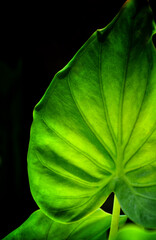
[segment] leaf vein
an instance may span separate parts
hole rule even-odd
[[[81,109],[73,94],[73,93],[70,82],[69,83],[70,74],[69,72],[67,83],[68,82],[69,89],[74,102],[81,116],[85,122],[88,127],[94,135],[102,145],[106,151],[108,155],[109,155],[113,162],[115,162],[114,158],[115,158],[112,152],[106,144],[97,133],[93,127],[89,122],[84,114]]]
[[[125,152],[127,146],[131,138],[134,131],[135,127],[137,123],[142,109],[146,94],[147,90],[147,87],[149,82],[150,74],[150,70],[149,72],[150,68],[151,67],[149,67],[147,79],[146,84],[145,90],[143,95],[141,103],[139,109],[136,119],[133,126],[130,134],[126,144],[125,144],[123,152],[124,151]]]
[[[54,225],[54,221],[52,221],[49,228],[47,233],[46,240],[50,239],[49,238],[49,236],[52,225]]]
[[[136,188],[144,188],[156,186],[156,182],[152,182],[150,183],[145,184],[135,183],[131,183],[132,186]]]
[[[125,177],[124,179],[125,181],[129,186],[129,187],[134,195],[137,196],[148,199],[154,201],[152,200],[156,201],[156,198],[147,197],[147,196],[141,194],[136,192],[136,191],[132,186],[131,182]],[[144,207],[142,203],[136,198],[136,202],[138,202],[138,205],[142,206],[140,207],[144,209]],[[154,215],[156,214],[152,214],[151,211],[146,208],[145,209],[146,211],[150,213],[150,215],[156,216]]]
[[[133,168],[129,169],[126,170],[125,173],[126,174],[133,171],[140,169],[149,165],[155,162],[156,160],[156,159],[155,157],[153,161],[153,159],[143,164]]]
[[[104,186],[98,188],[98,190],[92,195],[88,197],[90,198],[86,201],[82,203],[82,204],[67,208],[64,208],[64,210],[58,210],[60,211],[56,210],[54,210],[50,212],[60,212],[58,213],[63,212],[69,210],[77,209],[78,208],[83,206],[88,202],[97,194],[103,190],[103,189],[107,187],[111,181],[113,177],[111,177]],[[105,199],[109,196],[104,196],[104,200],[107,200]],[[58,197],[57,198],[58,200]]]
[[[141,150],[144,145],[148,140],[152,134],[153,134],[156,129],[156,126],[155,123],[151,129],[151,131],[149,131],[149,132],[146,136],[144,140],[140,143],[140,147],[139,145],[138,147],[132,155],[125,161],[125,165],[123,166],[126,166],[130,160],[134,157],[135,154]]]
[[[101,62],[102,48],[102,44],[100,44],[99,59],[99,83],[100,89],[102,100],[103,105],[104,109],[104,113],[106,118],[106,120],[110,134],[112,139],[115,146],[116,148],[116,139],[115,134],[112,127],[110,120],[109,114],[108,113],[108,109],[105,96],[103,83],[102,79],[101,66]]]
[[[55,170],[49,166],[49,165],[44,163],[39,157],[37,154],[38,153],[35,154],[37,158],[42,165],[43,166],[49,170],[55,173],[56,174],[61,176],[62,177],[69,179],[82,185],[84,185],[90,188],[94,187],[93,186],[92,184],[91,186],[91,183],[86,182],[79,179],[79,180],[76,178],[67,176],[66,174],[62,174],[62,173],[55,169]]]
[[[112,171],[109,169],[108,169],[102,165],[96,162],[96,160],[85,152],[83,151],[73,144],[68,140],[63,137],[60,133],[53,128],[48,126],[44,119],[42,118],[43,123],[45,124],[48,129],[50,129],[50,131],[54,132],[60,139],[70,146],[70,147],[78,152],[90,160],[94,165],[100,169],[102,169],[106,171],[108,173],[112,174]]]

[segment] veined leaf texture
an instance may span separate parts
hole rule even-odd
[[[152,13],[147,1],[129,0],[123,6],[119,13],[108,26],[95,32],[66,66],[56,74],[45,94],[35,108],[33,118],[28,155],[28,169],[31,192],[37,204],[47,216],[61,222],[73,222],[86,216],[100,207],[112,192],[116,194],[122,209],[133,221],[146,227],[156,227],[156,104],[156,56],[152,38],[155,26]]]
[[[110,226],[111,222],[111,214],[109,214],[100,209],[98,209],[92,214],[87,217],[79,221],[69,224],[64,224],[56,222],[49,218],[40,210],[35,211],[22,225],[8,235],[2,240],[46,240],[75,240],[85,239],[96,240],[107,240],[107,232]],[[122,215],[120,218],[120,225],[124,224],[127,218],[126,216]]]

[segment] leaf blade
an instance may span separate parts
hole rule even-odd
[[[49,240],[51,239],[58,240],[62,239],[63,240],[89,239],[94,240],[107,239],[106,234],[111,222],[111,215],[106,213],[99,208],[95,213],[84,219],[74,223],[70,224],[63,224],[56,222],[49,218],[40,210],[35,211],[22,225],[6,236],[3,240],[41,240],[45,239]],[[120,225],[123,225],[126,221],[127,217],[123,215],[124,216],[120,216]]]
[[[124,239],[128,240],[132,239],[137,240],[154,240],[156,237],[156,232],[154,231],[145,230],[135,225],[129,225],[123,228],[118,232],[118,236],[117,236],[116,240],[126,240]]]
[[[146,1],[129,0],[124,6],[116,18],[106,28],[95,32],[64,69],[57,73],[45,94],[35,108],[28,154],[28,169],[30,185],[33,196],[40,208],[49,216],[60,221],[75,221],[89,214],[102,205],[111,192],[115,192],[124,211],[134,221],[147,227],[155,227],[156,217],[152,212],[156,212],[155,185],[149,188],[148,184],[156,183],[155,174],[156,154],[155,150],[156,142],[155,124],[156,116],[156,83],[155,79],[156,69],[156,54],[152,44],[153,20],[151,11]],[[146,207],[149,217],[144,216],[143,208]],[[125,199],[131,195],[131,204]],[[138,209],[136,214],[132,214],[133,208]],[[148,193],[148,201],[143,196]],[[135,185],[142,186],[136,188]]]

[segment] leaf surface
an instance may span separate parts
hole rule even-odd
[[[123,211],[135,222],[148,227],[156,227],[156,104],[156,55],[152,40],[154,25],[152,12],[146,0],[128,0],[117,16],[106,28],[96,31],[67,65],[64,69],[57,73],[43,97],[35,108],[33,118],[28,155],[28,169],[31,192],[35,200],[44,213],[60,222],[70,222],[80,219],[100,207],[111,193],[115,192]]]
[[[128,225],[124,227],[120,230],[119,230],[116,240],[133,240],[131,239],[136,240],[155,240],[156,238],[156,231],[154,231],[146,230],[135,225],[129,225],[128,227]]]
[[[107,240],[107,230],[109,229],[111,222],[111,215],[107,213],[100,209],[99,209],[88,217],[74,223],[68,224],[64,224],[56,222],[49,218],[40,210],[35,211],[21,226],[12,232],[2,240],[52,240],[50,239],[57,240],[88,240]],[[120,225],[124,224],[127,218],[126,216],[122,215],[120,218]]]

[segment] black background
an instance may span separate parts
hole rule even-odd
[[[37,207],[30,193],[27,172],[27,154],[29,139],[30,128],[32,121],[32,112],[35,105],[41,98],[56,72],[63,68],[84,43],[96,29],[105,27],[116,15],[124,2],[124,0],[113,1],[89,0],[91,1],[63,2],[59,1],[54,3],[38,2],[34,4],[26,2],[21,4],[9,3],[1,4],[0,13],[1,18],[0,21],[0,217],[1,221],[0,226],[0,239],[23,223],[28,217]],[[155,16],[156,10],[153,0],[151,3]],[[111,204],[107,204],[105,210],[111,211]]]

